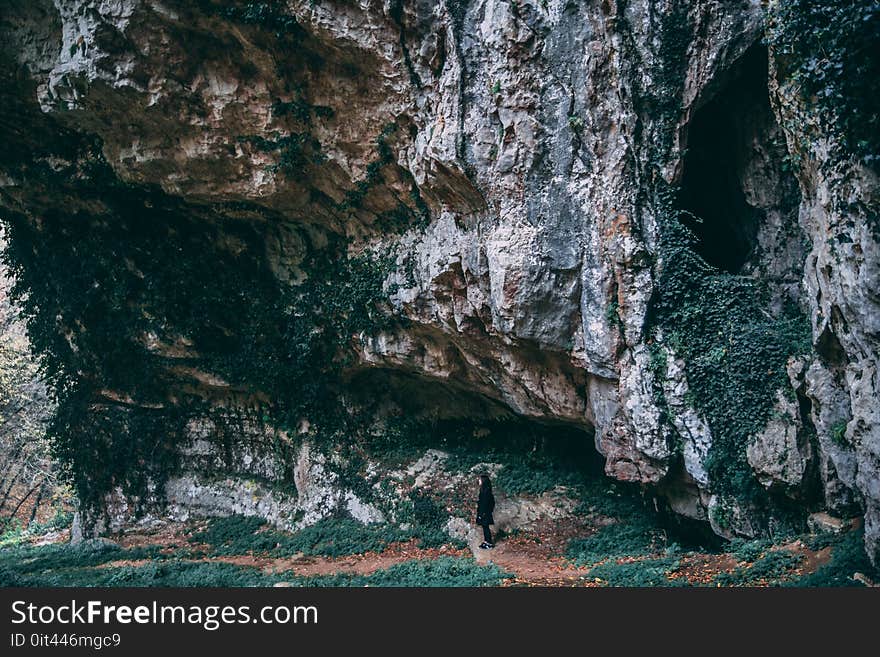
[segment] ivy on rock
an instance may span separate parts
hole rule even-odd
[[[661,216],[656,291],[652,306],[653,322],[663,330],[664,341],[684,362],[692,402],[709,423],[713,439],[706,463],[713,490],[752,502],[760,500],[760,488],[746,459],[745,449],[749,438],[764,428],[774,405],[777,391],[789,385],[786,366],[789,357],[810,350],[810,327],[801,309],[791,306],[777,318],[767,313],[757,280],[722,271],[708,264],[694,249],[695,236],[679,219],[670,190],[658,200],[664,212]]]
[[[326,245],[311,244],[300,267],[308,277],[296,286],[278,281],[266,256],[266,234],[273,226],[212,215],[204,208],[186,206],[158,191],[112,185],[100,189],[101,202],[110,210],[104,215],[49,213],[36,222],[21,215],[8,217],[10,240],[4,257],[16,279],[15,295],[23,309],[34,349],[41,355],[59,405],[50,431],[57,453],[71,475],[82,503],[95,507],[116,486],[134,498],[147,498],[150,486],[160,487],[175,468],[188,419],[213,413],[211,407],[231,395],[259,400],[272,422],[295,427],[301,416],[331,426],[343,416],[338,387],[343,370],[350,364],[358,336],[390,326],[394,319],[383,304],[388,292],[382,288],[393,261],[373,252],[349,257],[344,239],[325,235]]]
[[[860,0],[786,0],[771,3],[768,10],[767,43],[773,50],[779,74],[795,84],[813,112],[811,118],[820,132],[836,135],[840,138],[838,157],[853,154],[876,170],[880,170],[880,2]]]

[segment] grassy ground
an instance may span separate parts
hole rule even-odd
[[[880,580],[880,576],[869,564],[862,548],[863,532],[857,528],[839,535],[800,535],[777,540],[736,540],[714,548],[690,544],[685,547],[631,489],[602,480],[578,488],[579,505],[573,515],[533,523],[529,528],[500,534],[497,548],[490,552],[468,549],[457,541],[421,540],[411,531],[385,524],[365,526],[347,518],[329,519],[296,533],[281,532],[256,519],[234,516],[184,524],[174,523],[73,546],[65,543],[66,534],[53,524],[40,545],[37,531],[0,536],[0,586],[623,586],[859,586]]]

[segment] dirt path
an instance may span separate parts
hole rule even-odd
[[[565,545],[571,537],[588,533],[594,528],[585,521],[560,520],[537,523],[530,531],[510,536],[502,536],[493,550],[483,550],[478,547],[482,539],[480,530],[475,528],[470,532],[467,548],[444,547],[428,549],[419,548],[416,540],[393,544],[380,553],[370,552],[334,558],[299,554],[286,557],[274,557],[259,555],[210,556],[187,558],[183,556],[182,561],[222,562],[240,566],[256,567],[270,574],[288,573],[292,576],[315,576],[341,574],[367,575],[413,559],[435,559],[442,556],[473,557],[479,565],[493,564],[515,576],[507,585],[581,586],[589,583],[581,579],[589,569],[572,567],[564,558]],[[129,533],[118,537],[117,541],[122,548],[161,546],[161,551],[169,555],[182,548],[209,547],[194,545],[186,537],[193,529],[192,525],[170,523],[154,529]],[[147,559],[139,560],[119,560],[106,563],[99,567],[143,566],[151,561]]]
[[[299,554],[283,557],[250,554],[229,556],[181,556],[179,560],[197,562],[220,562],[258,568],[269,574],[289,574],[291,578],[340,574],[365,575],[411,560],[430,560],[444,556],[471,557],[480,565],[493,564],[515,576],[505,582],[505,586],[591,587],[602,583],[586,577],[591,569],[574,567],[565,557],[565,548],[571,538],[588,535],[597,528],[589,519],[562,519],[537,522],[528,530],[509,535],[499,534],[495,549],[485,550],[479,548],[482,538],[480,530],[474,527],[468,535],[468,548],[440,547],[422,550],[415,540],[390,545],[380,553],[370,552],[339,557],[310,556]],[[119,536],[117,542],[124,548],[160,546],[162,552],[171,555],[183,548],[210,548],[191,543],[188,539],[195,526],[177,523]],[[731,554],[707,554],[697,553],[684,556],[680,567],[674,576],[686,578],[693,585],[709,585],[719,573],[732,571],[739,564]],[[830,549],[811,551],[798,541],[775,548],[800,553],[804,558],[796,574],[813,572],[830,558]],[[112,561],[97,567],[143,566],[151,562],[146,559]]]
[[[590,568],[575,568],[565,557],[565,548],[569,540],[576,536],[585,536],[596,529],[589,521],[561,520],[547,520],[537,523],[527,532],[521,532],[511,536],[501,536],[494,549],[484,550],[479,548],[482,538],[481,530],[474,529],[470,532],[468,543],[471,552],[479,565],[493,563],[503,570],[514,574],[515,579],[508,581],[506,585],[552,586],[585,586],[593,584],[581,578],[588,572]]]

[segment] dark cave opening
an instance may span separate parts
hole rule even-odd
[[[767,87],[768,63],[766,46],[756,45],[749,49],[714,87],[717,91],[708,101],[696,110],[688,126],[687,144],[678,199],[682,222],[696,235],[695,249],[707,262],[730,273],[738,273],[750,258],[756,244],[761,212],[748,204],[743,188],[742,172],[766,126],[773,119]]]
[[[512,459],[528,467],[546,468],[549,474],[560,474],[563,478],[578,479],[604,478],[605,459],[595,448],[593,428],[587,425],[559,420],[529,418],[518,415],[501,402],[474,391],[466,385],[448,381],[436,381],[416,373],[376,368],[359,371],[347,382],[346,397],[361,412],[383,420],[389,426],[395,427],[393,440],[402,440],[407,448],[426,449],[432,448],[455,453],[479,454],[490,462],[493,458]],[[379,449],[400,447],[393,445],[378,445]]]
[[[712,532],[708,523],[684,518],[671,512],[649,488],[633,482],[619,481],[606,476],[604,456],[595,448],[594,428],[569,422],[521,417],[499,402],[448,381],[435,381],[418,374],[381,369],[369,369],[356,373],[349,382],[348,395],[361,409],[387,416],[377,442],[365,447],[375,456],[387,460],[399,459],[400,450],[415,450],[410,459],[429,448],[448,452],[452,463],[500,463],[504,465],[494,480],[496,491],[504,495],[536,495],[560,485],[574,491],[581,486],[578,515],[605,514],[618,518],[615,522],[645,524],[662,533],[666,540],[687,549],[718,550],[725,541]],[[501,529],[496,536],[503,541],[508,535]]]

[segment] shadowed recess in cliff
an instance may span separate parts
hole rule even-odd
[[[446,467],[463,472],[495,471],[498,486],[509,493],[541,494],[558,486],[579,486],[591,481],[605,481],[603,457],[593,448],[593,433],[568,425],[531,420],[512,416],[487,419],[466,419],[412,418],[405,416],[389,417],[362,441],[362,446],[366,453],[381,458],[384,463],[404,463],[423,454],[425,449],[439,449],[448,454]],[[486,464],[501,464],[501,471]]]
[[[707,262],[731,273],[738,273],[754,251],[760,219],[759,211],[749,205],[743,192],[742,172],[754,139],[754,117],[770,115],[771,111],[767,88],[767,52],[765,47],[756,44],[746,53],[719,84],[720,88],[711,99],[696,111],[689,125],[686,152],[678,206],[684,211],[682,220],[697,236],[696,249]]]

